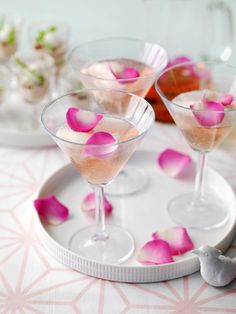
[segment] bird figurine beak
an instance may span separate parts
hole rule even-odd
[[[199,249],[195,249],[191,251],[193,254],[199,255],[200,254],[200,250]]]

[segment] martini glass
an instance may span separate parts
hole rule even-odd
[[[236,68],[230,66],[222,63],[212,62],[207,62],[191,63],[182,64],[169,68],[160,75],[156,82],[156,89],[173,118],[177,126],[181,131],[191,148],[199,154],[199,160],[197,166],[194,192],[178,196],[171,200],[168,207],[169,213],[173,221],[184,226],[199,229],[206,230],[221,226],[227,221],[229,214],[222,192],[214,190],[214,186],[207,186],[204,182],[207,155],[219,145],[227,136],[236,124],[236,101],[231,98],[231,101],[223,105],[225,98],[236,95],[236,87],[235,83],[236,75]],[[182,84],[178,78],[184,70],[187,82],[192,75],[198,77],[199,84],[193,88],[193,84]],[[163,91],[161,82],[167,78],[171,83],[168,92]]]
[[[84,108],[84,101],[81,97],[75,97],[75,91],[60,97],[48,104],[42,112],[42,122],[45,128],[65,154],[69,157],[72,163],[83,178],[84,177],[94,190],[96,201],[96,226],[90,226],[77,230],[72,236],[69,241],[69,246],[71,250],[87,258],[106,263],[121,263],[128,259],[132,254],[134,250],[134,242],[133,238],[127,230],[122,227],[115,225],[105,225],[104,198],[104,189],[119,173],[132,155],[151,126],[154,120],[154,111],[147,101],[140,97],[135,95],[119,91],[91,89],[89,90],[84,89],[78,92],[78,96],[82,93],[86,96],[87,101],[86,110],[104,115],[102,119],[92,132],[108,132],[116,137],[117,141],[109,144],[86,144],[83,138],[91,134],[89,133],[73,132],[66,123],[66,114],[71,105],[71,101],[73,98],[73,107]],[[107,106],[106,101],[109,95],[117,99],[120,97],[123,104],[122,110],[118,110],[114,107]]]
[[[69,55],[69,63],[82,82],[86,88],[106,88],[125,91],[144,97],[154,82],[157,75],[167,65],[167,54],[163,48],[156,44],[136,39],[126,38],[109,38],[92,41],[82,44],[74,48]],[[130,166],[126,166],[125,168],[109,187],[106,192],[112,195],[126,195],[135,193],[141,190],[146,186],[147,180],[147,176],[142,169],[134,168]],[[108,93],[107,96],[110,100],[110,105],[107,100],[107,105],[121,107],[123,102],[119,103],[121,99],[112,98]],[[138,76],[126,78],[122,75],[127,69],[139,74]]]

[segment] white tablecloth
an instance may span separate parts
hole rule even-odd
[[[136,314],[173,313],[186,314],[209,313],[236,313],[236,280],[225,288],[216,289],[207,285],[198,273],[179,279],[166,282],[147,284],[127,284],[111,282],[95,279],[66,268],[46,254],[36,235],[32,202],[38,189],[44,180],[57,169],[68,161],[58,148],[36,149],[16,149],[0,147],[0,313],[51,313],[60,314],[85,313],[114,314],[123,313]],[[165,148],[171,147],[194,155],[175,127],[156,123],[143,142],[141,148],[155,150],[159,152]],[[236,148],[235,153],[217,150],[209,155],[209,164],[223,175],[236,190]],[[236,256],[236,240],[228,252],[232,256]]]

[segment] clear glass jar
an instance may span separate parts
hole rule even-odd
[[[60,67],[65,64],[65,60],[66,54],[68,50],[69,38],[69,25],[55,21],[39,21],[32,24],[30,28],[30,40],[33,50],[38,51],[42,51],[50,55],[54,60],[56,67]]]
[[[51,100],[53,93],[55,89],[55,69],[54,62],[53,58],[46,54],[42,52],[32,52],[24,54],[17,53],[12,59],[12,66],[13,70],[17,77],[17,88],[19,93],[26,103],[35,104],[45,101]]]
[[[4,63],[8,61],[14,55],[18,48],[20,31],[20,28],[22,21],[20,18],[13,18],[5,16],[0,16],[0,63]]]

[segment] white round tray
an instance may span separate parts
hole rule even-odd
[[[51,146],[56,145],[53,141],[43,128],[41,125],[40,121],[38,121],[38,125],[33,128],[30,124],[31,124],[33,105],[27,104],[23,101],[16,91],[10,91],[6,97],[6,102],[0,105],[0,145],[15,147],[29,147],[33,148]],[[38,110],[38,115],[40,115],[41,106]]]
[[[38,197],[54,194],[58,199],[69,207],[71,217],[61,225],[55,226],[43,224],[37,214],[37,228],[39,237],[46,249],[55,259],[69,267],[89,275],[109,280],[125,282],[151,282],[167,280],[187,275],[199,270],[198,258],[190,252],[178,257],[174,263],[150,266],[144,266],[136,262],[136,254],[143,244],[151,239],[151,235],[156,229],[174,226],[166,211],[168,201],[173,197],[183,192],[190,191],[193,187],[193,174],[191,173],[180,180],[167,177],[159,168],[156,163],[157,152],[143,151],[137,151],[128,164],[143,168],[149,177],[149,183],[141,193],[123,198],[115,197],[108,197],[114,206],[112,214],[106,222],[121,225],[129,230],[134,237],[136,244],[136,250],[134,255],[126,264],[118,265],[103,264],[95,261],[86,259],[74,253],[68,249],[68,243],[70,238],[75,231],[87,225],[95,223],[94,218],[88,217],[80,208],[81,200],[90,189],[84,180],[75,170],[72,165],[68,165],[55,172],[44,184],[39,192]],[[209,189],[221,192],[222,197],[227,202],[230,218],[224,226],[210,231],[199,231],[188,229],[189,233],[196,247],[205,244],[216,246],[225,252],[234,237],[236,213],[236,202],[234,192],[226,181],[214,170],[208,169],[206,176],[206,181]]]

